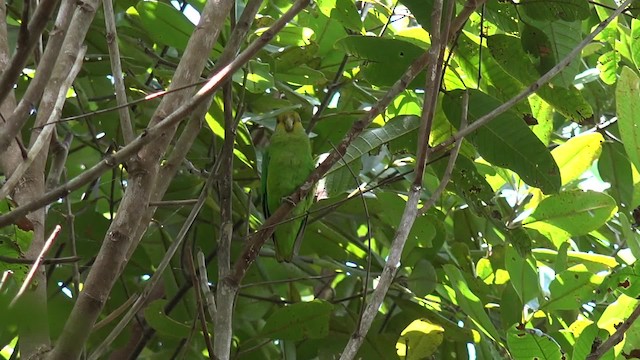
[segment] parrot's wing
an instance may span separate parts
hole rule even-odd
[[[306,228],[308,222],[309,214],[309,210],[315,199],[316,187],[314,186],[312,190],[303,201],[300,205],[304,207],[304,217],[302,218],[302,222],[298,231],[295,241],[293,251],[294,257],[298,254]]]
[[[269,155],[269,151],[267,150],[263,153],[262,162],[262,172],[261,177],[262,195],[262,199],[263,213],[265,220],[271,215],[268,206],[268,200],[267,181],[268,175]]]
[[[297,233],[293,248],[293,256],[297,256],[300,247],[303,239],[307,224],[309,214],[306,208],[305,210],[305,214],[303,218]]]

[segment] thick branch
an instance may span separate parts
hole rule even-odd
[[[249,60],[281,30],[292,17],[287,17],[288,12],[280,18],[244,51],[237,56],[229,65],[223,67],[210,78],[205,85],[192,97],[158,123],[148,128],[131,143],[115,153],[106,157],[102,161],[75,178],[38,198],[17,208],[6,214],[0,216],[0,227],[10,224],[21,217],[34,210],[51,203],[94,180],[107,170],[123,162],[135,154],[145,145],[165,135],[165,130],[176,125],[196,107],[216,91],[239,69]],[[301,0],[299,3],[306,4],[310,0]],[[302,4],[298,6],[295,5],[290,9],[304,7]]]
[[[0,76],[0,103],[2,103],[14,85],[18,77],[24,68],[42,33],[51,15],[57,6],[58,0],[43,0],[37,8],[27,28],[27,38],[17,49],[8,68]]]
[[[68,28],[69,28],[75,3],[75,0],[63,0],[58,13],[53,29],[49,34],[46,48],[36,70],[35,77],[30,83],[24,95],[7,120],[7,123],[0,127],[0,153],[5,156],[7,148],[12,140],[19,135],[31,112],[37,105],[40,101],[45,87],[51,76],[62,46]]]
[[[447,42],[441,38],[441,25],[443,5],[442,0],[436,0],[433,5],[432,16],[431,47],[428,52],[428,59],[427,76],[425,90],[425,100],[421,117],[421,124],[418,136],[419,140],[417,151],[415,178],[409,192],[409,197],[399,224],[386,262],[376,288],[367,306],[364,311],[360,322],[346,346],[341,356],[340,360],[348,360],[354,358],[363,342],[396,275],[406,240],[418,213],[418,203],[421,198],[423,177],[429,149],[428,140],[430,136],[432,123],[438,98],[439,86],[442,75],[442,61]],[[446,15],[449,20],[454,8],[454,2],[449,0],[449,11]],[[447,20],[445,28],[445,35],[449,24]],[[452,168],[455,159],[449,164]]]
[[[628,319],[618,326],[614,334],[611,335],[608,339],[595,349],[592,353],[587,356],[586,360],[597,360],[599,359],[616,345],[621,342],[627,332],[640,315],[640,302],[631,314]]]

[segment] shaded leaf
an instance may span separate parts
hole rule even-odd
[[[321,338],[327,336],[329,329],[329,316],[333,308],[331,304],[321,300],[313,300],[315,301],[298,303],[283,307],[277,310],[266,320],[266,324],[262,330],[262,336],[268,337],[273,339],[292,340],[301,340],[307,338]]]

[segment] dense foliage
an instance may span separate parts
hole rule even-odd
[[[267,359],[332,359],[336,358],[401,359],[616,359],[640,357],[640,264],[640,236],[635,228],[640,219],[640,24],[637,1],[522,0],[518,2],[470,0],[325,0],[289,2],[285,0],[101,1],[2,1],[0,29],[0,165],[2,173],[0,208],[0,358],[34,358],[192,359],[210,358]],[[278,114],[296,110],[309,133],[319,169],[268,221],[263,211],[262,162]],[[307,192],[315,192],[298,253],[291,262],[278,262],[268,233]],[[28,276],[33,261],[43,253],[46,261]],[[367,320],[366,307],[376,316]]]

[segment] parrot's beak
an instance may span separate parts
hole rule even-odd
[[[284,125],[287,132],[289,132],[293,131],[295,122],[295,117],[293,116],[286,116],[283,122]]]

